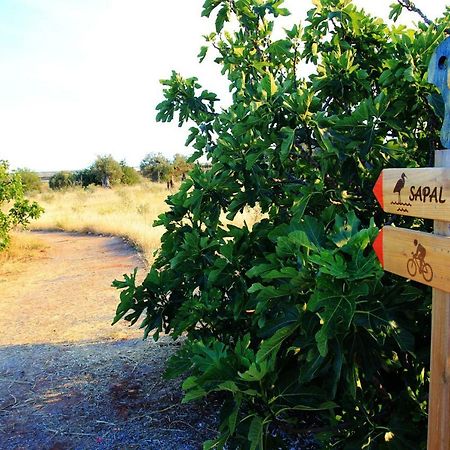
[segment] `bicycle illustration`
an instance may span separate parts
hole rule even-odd
[[[410,276],[414,278],[417,273],[422,274],[425,281],[430,282],[433,278],[433,270],[430,264],[429,264],[424,261],[426,253],[425,248],[414,239],[414,245],[417,246],[416,252],[411,253],[412,257],[407,261],[407,270]]]

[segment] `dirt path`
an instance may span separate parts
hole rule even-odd
[[[190,449],[201,448],[201,443],[213,435],[216,405],[180,405],[181,393],[176,383],[168,383],[161,378],[164,362],[178,345],[167,338],[156,344],[151,340],[142,342],[142,331],[129,329],[124,323],[110,325],[117,303],[118,292],[110,286],[112,280],[143,265],[136,252],[119,238],[48,232],[35,233],[47,247],[41,259],[29,262],[19,274],[0,276],[0,419],[0,449]]]

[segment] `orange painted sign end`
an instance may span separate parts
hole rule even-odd
[[[384,229],[380,230],[373,244],[373,248],[382,266],[384,267],[383,243],[383,230]]]
[[[384,209],[383,192],[383,172],[381,172],[373,188],[373,192],[379,204],[381,205],[382,209]]]

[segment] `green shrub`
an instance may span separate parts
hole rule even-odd
[[[37,173],[25,168],[22,169],[18,169],[14,172],[19,175],[20,175],[22,183],[24,193],[26,194],[34,192],[42,192],[42,183],[40,178]]]
[[[75,181],[74,175],[70,172],[64,171],[60,171],[51,176],[49,180],[49,187],[53,190],[59,190],[66,189],[74,185]]]
[[[158,105],[158,121],[170,121],[178,114],[179,125],[191,122],[189,140],[196,150],[191,162],[207,156],[212,166],[206,173],[196,166],[178,192],[167,199],[170,208],[156,223],[166,228],[157,257],[142,285],[136,285],[135,273],[113,284],[122,291],[115,321],[123,318],[134,323],[143,315],[144,337],[152,332],[157,340],[161,331],[175,338],[185,335],[187,339],[168,365],[167,376],[187,375],[183,384],[186,402],[220,391],[224,400],[218,439],[205,444],[205,448],[279,448],[284,433],[308,431],[308,418],[312,410],[321,431],[314,436],[327,448],[425,449],[430,335],[430,289],[383,272],[371,247],[379,226],[390,220],[401,226],[428,229],[430,225],[419,219],[390,217],[379,209],[371,191],[382,168],[427,166],[437,144],[441,121],[429,103],[442,106],[441,96],[425,81],[428,62],[449,23],[449,13],[435,26],[391,27],[355,8],[349,0],[315,0],[303,28],[295,24],[276,40],[272,35],[274,17],[287,14],[280,0],[205,0],[203,16],[215,15],[215,26],[199,56],[202,61],[210,47],[228,80],[233,103],[225,108],[216,107],[217,95],[201,88],[196,78],[184,78],[175,73],[163,83],[165,100]],[[237,213],[258,204],[262,219],[251,228],[226,225],[221,219],[224,212],[231,221]],[[305,61],[316,67],[310,76],[301,76]],[[223,31],[229,20],[238,26],[234,32]]]
[[[165,156],[160,153],[151,153],[147,154],[140,164],[140,170],[142,175],[147,178],[155,182],[164,182],[169,180],[173,173],[173,168],[169,160]]]
[[[115,160],[111,155],[106,155],[104,156],[98,156],[91,169],[95,175],[96,179],[100,185],[107,186],[120,184],[123,176],[123,168],[120,163]]]
[[[174,176],[178,179],[185,179],[185,178],[189,171],[193,169],[193,164],[188,162],[188,158],[183,155],[177,153],[177,154],[174,155],[172,166],[173,164],[173,172]]]
[[[98,156],[95,162],[89,167],[74,173],[73,178],[74,182],[84,187],[87,187],[91,185],[103,185],[105,186],[121,184],[135,184],[140,181],[140,177],[136,170],[128,166],[123,162],[118,162],[110,155],[106,155],[104,156]]]
[[[121,162],[122,173],[121,182],[123,184],[130,185],[134,185],[139,183],[142,179],[140,174],[132,167],[128,166],[123,162]]]
[[[101,180],[98,175],[98,174],[94,169],[93,165],[89,167],[78,171],[73,174],[73,178],[75,183],[83,187],[87,187],[91,185],[101,185]]]
[[[11,229],[17,225],[26,226],[31,219],[36,219],[44,211],[37,203],[24,199],[24,194],[21,176],[17,173],[10,173],[8,162],[0,160],[0,250],[2,250],[8,245],[10,238],[9,234]]]

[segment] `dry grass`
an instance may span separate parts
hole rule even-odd
[[[33,199],[45,208],[45,213],[29,227],[33,229],[58,230],[113,235],[124,237],[139,248],[149,262],[153,253],[159,246],[160,238],[163,232],[163,227],[153,228],[152,224],[159,214],[167,210],[167,206],[164,202],[168,192],[165,186],[152,183],[144,183],[136,186],[122,186],[111,189],[105,189],[100,187],[78,188],[59,192],[47,191],[37,195]]]
[[[124,237],[140,249],[147,261],[151,263],[154,251],[159,247],[161,234],[165,231],[162,227],[151,227],[159,215],[169,208],[164,201],[168,194],[166,185],[146,182],[135,186],[122,186],[106,189],[99,187],[89,187],[88,189],[76,188],[67,191],[55,192],[48,190],[32,198],[45,208],[45,212],[40,219],[31,223],[30,228],[45,230],[59,230],[105,234]],[[245,220],[250,226],[261,218],[257,208],[237,216],[233,222],[236,226],[242,226]]]
[[[8,274],[19,273],[26,264],[30,261],[44,256],[47,248],[46,244],[41,240],[35,236],[22,232],[13,232],[11,235],[11,240],[10,244],[5,251],[0,252],[0,278]]]

